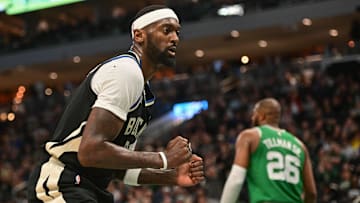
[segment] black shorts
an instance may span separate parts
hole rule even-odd
[[[113,195],[109,192],[96,186],[86,178],[81,176],[68,168],[55,158],[50,158],[34,169],[28,181],[28,197],[29,203],[36,203],[52,201],[56,202],[77,203],[81,202],[98,203],[114,203]]]

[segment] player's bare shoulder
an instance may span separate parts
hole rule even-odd
[[[253,149],[257,146],[260,139],[261,133],[261,132],[258,128],[254,127],[255,128],[249,128],[242,131],[240,133],[238,136],[237,141],[237,145],[246,143],[250,145],[253,151]]]
[[[249,139],[256,139],[260,137],[261,135],[261,131],[256,127],[252,127],[254,128],[249,128],[242,131],[239,135],[239,137],[243,137]]]

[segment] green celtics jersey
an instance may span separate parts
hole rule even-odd
[[[305,152],[301,146],[301,142],[294,136],[285,130],[273,128],[267,125],[262,125],[264,126],[257,127],[260,134],[260,141],[258,146],[254,153],[252,153],[249,163],[247,177],[250,200],[251,203],[267,202],[286,203],[294,203],[303,202],[301,195],[303,191],[303,177],[302,173],[305,160]]]

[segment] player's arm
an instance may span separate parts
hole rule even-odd
[[[305,198],[304,196],[305,203],[315,203],[317,198],[317,193],[313,172],[311,161],[308,151],[305,145],[303,145],[303,148],[305,152],[305,163],[303,172],[303,176],[304,180],[303,179],[304,186]]]
[[[157,185],[169,185],[188,186],[192,186],[204,180],[204,173],[203,162],[202,158],[196,155],[192,155],[192,157],[190,161],[181,165],[175,169],[162,170],[158,169],[129,169],[125,171],[121,170],[116,173],[116,178],[123,180],[125,184],[137,186],[136,185],[156,184]]]
[[[148,152],[132,151],[120,146],[113,144],[112,142],[120,132],[123,126],[124,122],[109,111],[104,109],[95,107],[92,110],[89,116],[86,126],[82,135],[82,139],[79,147],[78,156],[79,161],[83,166],[88,167],[115,169],[144,168],[160,168],[164,167],[163,160],[158,152]],[[167,164],[169,168],[175,167],[189,160],[191,153],[188,149],[188,142],[185,138],[177,137],[170,141],[164,153],[165,153]]]
[[[246,171],[249,163],[249,159],[251,152],[251,146],[253,138],[256,132],[252,129],[250,130],[246,130],[240,133],[237,139],[236,144],[236,149],[234,161],[233,165],[226,182],[223,190],[220,202],[223,203],[234,203],[237,199],[242,188],[242,186],[245,180],[246,175]]]
[[[98,96],[94,103],[83,132],[81,142],[79,146],[78,159],[81,165],[88,167],[115,169],[144,168],[169,168],[176,167],[188,161],[191,157],[191,153],[188,148],[188,142],[186,138],[178,137],[170,141],[163,155],[156,152],[148,152],[132,151],[112,143],[120,133],[124,126],[124,122],[127,118],[128,110],[141,99],[141,95],[144,87],[144,81],[141,71],[136,61],[130,57],[126,57],[112,61],[101,66],[93,76],[91,80],[91,90]]]

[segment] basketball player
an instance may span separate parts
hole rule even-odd
[[[277,203],[296,203],[301,202],[312,203],[316,201],[317,193],[313,176],[311,161],[305,145],[292,134],[283,129],[279,128],[281,109],[280,105],[277,100],[269,97],[258,102],[254,108],[252,118],[253,125],[258,126],[253,128],[242,131],[238,137],[236,144],[236,152],[234,162],[231,170],[224,187],[221,199],[221,203],[232,203],[236,202],[246,175],[247,179],[250,201],[252,203],[266,202]]]
[[[134,151],[137,140],[147,125],[150,119],[149,108],[154,104],[154,97],[149,88],[148,81],[158,69],[164,66],[175,67],[175,56],[178,43],[180,26],[178,18],[174,11],[163,6],[154,5],[145,8],[138,12],[132,23],[131,32],[133,43],[128,53],[112,58],[102,63],[93,69],[78,88],[65,110],[59,122],[52,139],[45,144],[46,157],[33,172],[29,180],[28,189],[28,202],[99,202],[104,203],[113,202],[113,196],[105,189],[112,178],[119,178],[129,185],[153,184],[168,185],[191,186],[199,183],[204,179],[203,164],[202,158],[193,155],[187,139],[178,136],[170,141],[163,152],[152,152]]]

